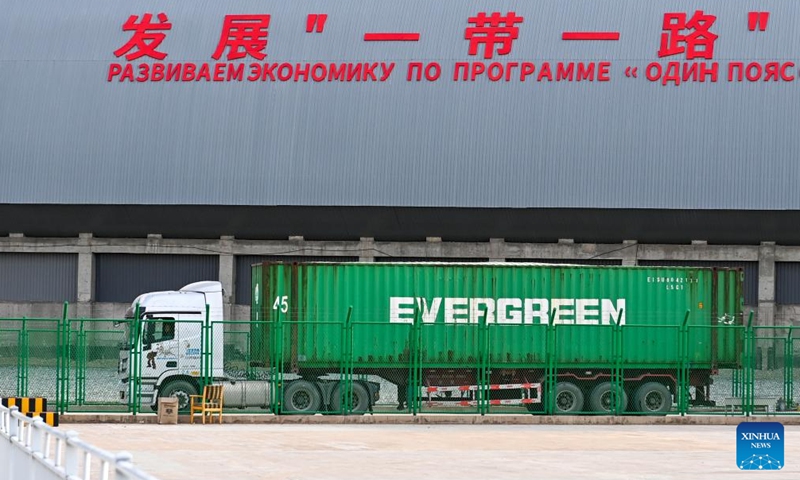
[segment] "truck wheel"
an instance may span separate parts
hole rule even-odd
[[[161,388],[159,390],[159,397],[176,397],[178,400],[178,405],[179,411],[185,411],[189,409],[190,396],[198,394],[197,388],[190,382],[185,380],[176,380],[170,382]]]
[[[556,386],[554,414],[574,414],[583,411],[584,407],[584,395],[580,388],[570,382],[559,382]]]
[[[351,403],[352,413],[365,413],[369,408],[370,401],[368,391],[369,390],[359,383],[355,382],[352,385],[351,397],[352,397]],[[343,413],[342,408],[341,388],[343,384],[339,383],[333,390],[330,403],[332,413]]]
[[[315,413],[320,410],[322,401],[320,392],[313,383],[305,380],[297,380],[289,383],[284,390],[284,394],[283,411],[289,413]]]
[[[621,411],[626,411],[628,399],[624,389],[615,386],[610,382],[604,382],[597,385],[592,391],[590,397],[590,407],[592,411],[606,413],[613,413],[615,406],[615,402],[618,396],[621,404]]]
[[[672,406],[672,395],[666,386],[657,382],[650,382],[644,384],[637,389],[634,398],[634,406],[638,411],[650,414],[665,414],[669,412]]]

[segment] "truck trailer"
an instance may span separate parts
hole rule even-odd
[[[396,386],[396,408],[416,412],[415,406],[442,407],[523,406],[529,410],[561,414],[627,412],[664,414],[673,409],[681,385],[690,387],[685,397],[693,405],[709,406],[712,377],[721,368],[740,368],[742,352],[743,273],[742,269],[659,267],[587,266],[516,263],[265,263],[252,266],[251,319],[223,327],[222,290],[220,282],[198,282],[176,291],[141,294],[129,309],[130,340],[120,353],[121,399],[126,400],[132,377],[140,385],[141,401],[154,406],[159,396],[178,396],[183,407],[204,382],[224,382],[226,407],[266,407],[277,413],[370,412],[388,385]],[[246,351],[248,375],[233,379],[225,372],[226,353]],[[234,349],[224,347],[224,328],[246,334],[247,341]],[[141,351],[133,376],[128,366],[137,348]]]

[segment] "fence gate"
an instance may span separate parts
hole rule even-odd
[[[752,335],[750,339],[752,356],[752,395],[750,399],[750,404],[754,414],[762,414],[779,413],[784,414],[799,413],[796,402],[800,396],[795,388],[794,367],[798,354],[795,337],[798,333],[792,325],[787,327],[754,327]]]

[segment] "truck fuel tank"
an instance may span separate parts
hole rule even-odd
[[[224,407],[237,407],[241,408],[250,407],[260,407],[265,408],[269,406],[270,400],[270,385],[268,381],[243,380],[226,380],[222,383],[224,386]]]

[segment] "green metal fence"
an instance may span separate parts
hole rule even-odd
[[[279,414],[432,413],[507,414],[511,413],[621,415],[783,415],[798,414],[795,365],[800,355],[793,327],[752,327],[752,318],[706,326],[687,325],[688,315],[670,325],[607,325],[478,323],[450,324],[414,322],[400,323],[352,321],[352,307],[317,315],[315,322],[301,322],[290,312],[271,321],[225,321],[214,325],[209,321],[174,322],[179,328],[195,330],[201,359],[199,370],[185,373],[188,393],[199,393],[204,385],[225,379],[265,386],[269,403],[246,411]],[[67,319],[66,305],[61,319],[0,319],[0,397],[45,396],[58,412],[150,412],[153,398],[141,380],[151,366],[139,337],[155,319]],[[718,368],[704,355],[721,350],[719,342],[730,342],[739,353],[738,362]],[[580,339],[592,338],[593,363],[581,357]],[[214,351],[222,351],[224,373],[214,372]],[[649,343],[674,345],[673,351],[647,350]],[[126,375],[120,375],[121,351],[128,359]],[[214,328],[222,328],[222,337],[215,336]],[[213,347],[222,338],[222,350]]]
[[[67,344],[68,356],[65,362],[68,373],[65,404],[70,411],[93,410],[100,407],[107,411],[125,410],[126,406],[118,403],[119,396],[116,389],[109,390],[107,386],[112,384],[116,385],[119,381],[117,373],[119,358],[119,352],[124,343],[121,329],[114,327],[114,321],[109,319],[77,319],[68,321]]]

